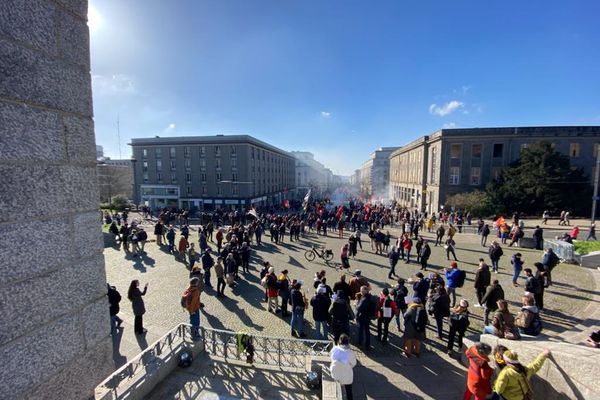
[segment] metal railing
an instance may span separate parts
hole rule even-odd
[[[544,247],[546,248],[550,247],[555,252],[562,262],[572,263],[576,261],[575,254],[574,245],[571,244],[565,241],[550,239],[544,239]]]
[[[256,335],[251,335],[254,351],[253,364],[295,368],[307,366],[308,358],[327,357],[333,345],[332,341],[320,340],[285,338]],[[201,328],[201,339],[204,345],[204,351],[216,358],[242,360],[244,356],[238,349],[237,340],[239,333],[217,329]]]

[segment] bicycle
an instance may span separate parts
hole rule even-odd
[[[307,260],[309,261],[313,261],[317,256],[322,259],[327,263],[333,259],[333,252],[331,249],[327,249],[323,248],[323,249],[324,250],[320,251],[314,246],[312,246],[312,248],[306,251],[304,255]]]

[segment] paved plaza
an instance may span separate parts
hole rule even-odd
[[[201,324],[214,328],[290,338],[289,320],[268,312],[263,302],[264,290],[260,285],[259,271],[261,262],[267,259],[274,267],[277,274],[284,269],[288,269],[290,278],[304,279],[309,297],[313,295],[312,283],[315,272],[323,269],[327,272],[328,284],[332,286],[344,272],[350,280],[352,273],[338,271],[340,247],[348,240],[338,238],[336,231],[326,237],[309,234],[298,242],[289,242],[289,234],[282,245],[272,244],[268,235],[263,237],[263,246],[253,246],[253,255],[249,274],[241,274],[236,289],[225,288],[226,299],[218,299],[210,288],[201,297],[206,306],[201,313]],[[105,249],[108,283],[116,286],[123,296],[120,315],[125,321],[125,330],[114,338],[114,361],[117,368],[180,322],[188,322],[188,314],[180,307],[180,296],[189,283],[188,268],[154,243],[147,243],[146,248],[147,254],[141,258],[127,255],[116,244]],[[401,356],[402,338],[392,323],[390,327],[391,339],[385,346],[372,339],[373,350],[366,355],[356,348],[359,364],[355,370],[355,391],[357,398],[398,399],[456,398],[462,394],[466,380],[466,370],[457,360],[445,354],[445,342],[433,339],[433,331],[429,330],[425,353],[419,358],[407,359]],[[575,265],[561,264],[553,272],[554,285],[547,290],[545,295],[544,332],[550,339],[559,341],[575,333],[583,334],[582,322],[594,312],[590,300],[597,292],[593,271]],[[473,281],[478,259],[482,256],[488,263],[487,248],[480,246],[478,235],[463,233],[455,236],[459,267],[467,272],[467,279],[463,288],[458,290],[458,296],[470,300],[471,324],[468,334],[475,334],[481,331],[483,310],[473,307],[475,300]],[[367,237],[363,234],[363,245],[355,260],[350,260],[351,272],[358,268],[369,281],[376,295],[385,287],[393,286],[395,281],[388,279],[388,257],[373,254]],[[501,270],[497,277],[504,289],[512,312],[517,313],[523,288],[513,288],[511,281],[510,257],[516,252],[522,252],[526,268],[542,258],[542,251],[503,246],[504,255],[500,263]],[[144,324],[148,331],[145,337],[133,335],[133,316],[130,303],[125,297],[131,279],[139,279],[142,286],[148,282],[148,294],[144,297],[147,311],[144,317]],[[335,257],[329,267],[318,260],[309,263],[304,256],[305,249],[314,244],[333,249]],[[429,271],[441,271],[448,263],[443,247],[433,247]],[[420,267],[415,263],[406,264],[400,261],[395,271],[404,278],[413,277]],[[304,317],[310,322],[306,334],[314,338],[312,311],[309,307]],[[192,226],[190,242],[198,243],[197,230]],[[399,232],[394,226],[389,232],[396,238]],[[550,228],[556,231],[567,229],[555,225]],[[434,235],[424,232],[425,239],[432,239]],[[216,279],[213,272],[213,284],[216,288]],[[210,367],[219,372],[216,364]],[[153,232],[148,222],[148,233]],[[527,222],[528,227],[537,222]]]

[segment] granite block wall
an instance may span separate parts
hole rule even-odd
[[[98,209],[99,201],[95,175],[95,144],[92,108],[87,0],[1,0],[0,5],[0,363],[0,398],[71,399],[90,398],[96,385],[112,372],[105,270]]]

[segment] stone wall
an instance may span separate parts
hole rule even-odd
[[[98,193],[95,176],[95,150],[90,71],[89,38],[87,24],[87,0],[1,0],[0,5],[0,350],[0,398],[73,399],[91,397],[94,386],[111,372],[111,352],[102,240],[99,228]]]

